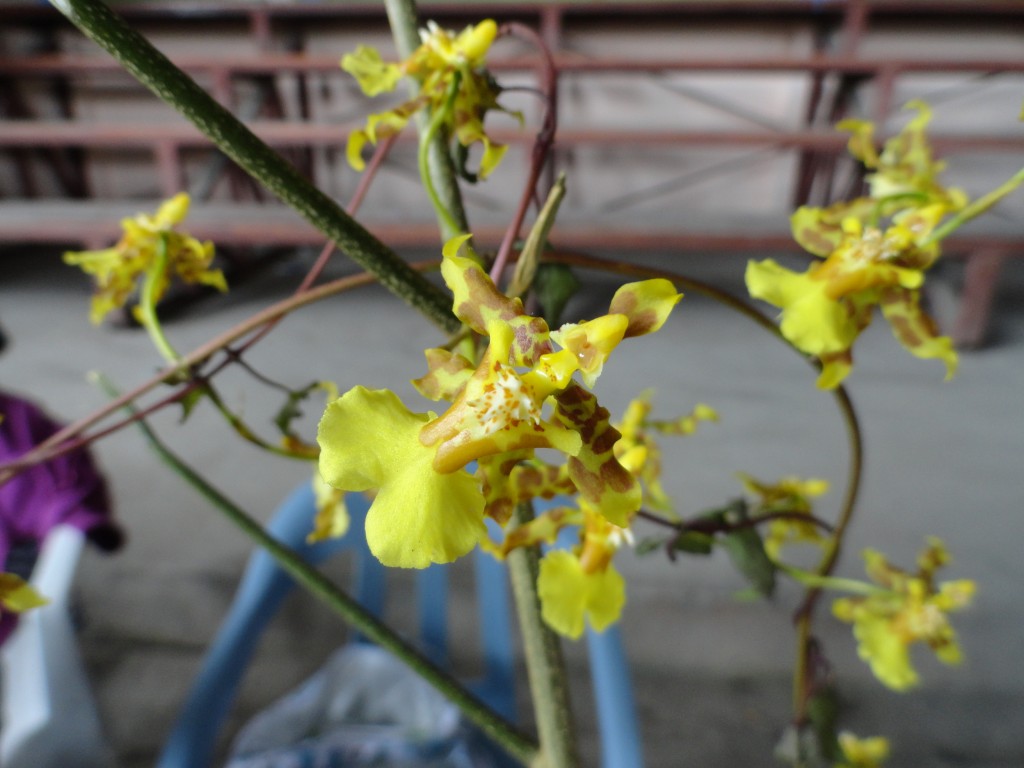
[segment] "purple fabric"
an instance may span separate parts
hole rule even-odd
[[[103,549],[114,549],[121,545],[122,533],[110,517],[110,505],[106,484],[88,452],[82,449],[26,469],[0,487],[0,571],[12,546],[22,542],[41,543],[52,528],[61,522],[77,527]],[[32,404],[22,399],[0,393],[0,464],[16,459],[57,431],[60,426]],[[16,616],[5,612],[0,618],[0,644],[13,628]]]

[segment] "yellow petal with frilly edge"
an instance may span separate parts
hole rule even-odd
[[[335,488],[357,491],[379,488],[366,519],[366,537],[370,550],[385,566],[419,568],[435,563],[450,562],[472,550],[485,534],[483,514],[484,500],[477,481],[465,472],[439,473],[433,469],[434,450],[419,441],[419,431],[432,416],[409,412],[393,392],[356,387],[328,406],[318,428],[321,477]]]

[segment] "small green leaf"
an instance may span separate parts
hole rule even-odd
[[[557,264],[541,263],[538,267],[533,282],[533,290],[542,309],[543,317],[551,328],[556,328],[561,325],[560,320],[564,309],[568,301],[582,286],[568,266]]]
[[[706,555],[711,554],[714,544],[714,537],[705,533],[694,531],[686,531],[679,534],[672,542],[674,550],[689,553],[687,554]]]
[[[206,393],[201,387],[197,387],[189,392],[181,399],[178,402],[182,409],[180,419],[180,423],[184,423],[189,417],[197,404],[202,400]]]
[[[774,593],[776,568],[765,551],[761,536],[754,527],[743,527],[724,534],[721,543],[735,566],[753,587],[766,598]],[[748,519],[745,501],[737,501],[726,514],[726,521],[732,524],[740,523]]]
[[[839,702],[836,689],[832,686],[824,686],[807,701],[807,714],[815,733],[820,753],[829,760],[833,761],[842,757],[842,750],[837,737],[837,726],[839,710]]]
[[[534,282],[542,254],[548,244],[547,237],[554,224],[560,204],[565,195],[565,175],[561,174],[549,192],[548,197],[537,218],[521,250],[508,291],[510,296],[523,296]]]
[[[316,381],[302,389],[290,391],[287,396],[286,401],[276,415],[273,421],[284,436],[295,437],[291,427],[292,422],[303,415],[300,405],[312,392],[321,387],[321,382]]]
[[[634,551],[637,556],[646,556],[658,551],[663,550],[669,539],[663,538],[649,537],[640,540],[635,546]]]

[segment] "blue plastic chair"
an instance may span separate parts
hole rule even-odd
[[[235,698],[244,673],[262,633],[295,583],[262,548],[251,556],[234,601],[210,647],[160,757],[157,768],[200,768],[209,767],[218,732]],[[314,564],[347,549],[356,557],[355,595],[363,606],[379,617],[385,601],[385,568],[369,553],[360,531],[369,503],[362,494],[348,494],[345,501],[352,519],[352,536],[311,545],[306,542],[316,512],[313,490],[306,482],[283,501],[267,528],[272,535]],[[620,638],[615,628],[600,634],[588,632],[588,643],[597,707],[604,768],[639,768],[643,762],[631,685]],[[486,554],[476,553],[475,572],[485,670],[482,678],[469,684],[471,689],[500,715],[515,719],[515,661],[507,579],[504,567]],[[421,649],[439,664],[447,661],[448,636],[446,620],[447,570],[441,565],[417,573],[417,600]]]

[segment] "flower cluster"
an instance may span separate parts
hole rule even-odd
[[[319,427],[320,475],[333,487],[349,491],[377,490],[366,520],[366,539],[373,554],[387,566],[419,568],[455,560],[481,544],[500,556],[518,546],[553,539],[565,524],[582,525],[581,545],[574,550],[549,553],[543,565],[539,587],[548,623],[565,634],[578,636],[586,613],[598,628],[616,619],[622,604],[621,578],[610,569],[611,554],[629,537],[625,530],[641,503],[641,486],[615,455],[620,435],[593,394],[573,378],[578,371],[587,383],[593,383],[611,352],[623,339],[658,331],[680,296],[666,279],[627,284],[615,293],[607,316],[551,331],[543,319],[526,314],[520,299],[503,296],[477,262],[458,254],[467,237],[459,237],[445,246],[442,275],[454,295],[454,313],[473,331],[489,340],[477,362],[468,347],[426,350],[428,372],[413,383],[426,398],[450,402],[443,414],[410,412],[393,392],[355,387],[328,405]],[[576,506],[550,511],[518,529],[509,530],[503,543],[490,542],[486,534],[485,517],[507,527],[517,502],[578,494]],[[566,457],[563,465],[550,465],[535,457],[537,449],[552,449]],[[465,468],[476,461],[474,475]]]
[[[202,242],[187,234],[174,230],[187,216],[190,200],[188,194],[180,193],[162,204],[153,216],[141,213],[121,221],[123,236],[114,247],[93,251],[71,252],[64,253],[64,261],[81,269],[95,278],[96,288],[89,317],[96,325],[112,310],[123,307],[136,290],[140,279],[150,276],[154,281],[153,300],[158,301],[166,291],[173,272],[186,283],[201,283],[226,292],[227,285],[222,271],[210,269],[214,254],[214,246],[210,241]]]
[[[661,467],[661,449],[651,432],[672,436],[684,436],[694,433],[700,421],[718,422],[718,413],[708,405],[699,404],[688,414],[673,420],[654,420],[650,418],[652,407],[652,392],[646,391],[628,404],[621,423],[615,424],[622,436],[615,448],[615,454],[621,463],[641,481],[645,506],[661,512],[672,512],[671,501],[660,483]]]
[[[860,656],[870,665],[875,677],[894,690],[905,690],[917,684],[919,676],[910,664],[909,645],[924,641],[934,650],[939,660],[947,664],[958,664],[961,660],[961,652],[948,618],[949,613],[965,607],[970,601],[976,586],[971,580],[958,580],[935,585],[934,572],[949,562],[949,556],[942,542],[935,538],[930,538],[927,546],[918,557],[918,571],[912,574],[892,566],[878,551],[868,550],[864,553],[867,575],[882,588],[869,596],[844,598],[834,601],[833,612],[841,621],[852,622]]]
[[[900,343],[916,357],[942,359],[949,379],[956,370],[957,358],[950,339],[939,335],[934,322],[921,308],[919,291],[926,272],[940,255],[936,228],[944,217],[967,206],[967,196],[960,190],[944,188],[936,179],[943,166],[932,159],[925,131],[931,115],[924,103],[912,102],[917,114],[898,135],[888,141],[880,155],[874,149],[872,124],[864,121],[846,121],[838,126],[854,132],[849,144],[851,153],[874,172],[868,176],[870,195],[824,208],[802,207],[791,217],[793,235],[803,248],[822,259],[800,274],[770,260],[749,263],[745,277],[750,294],[782,309],[781,332],[799,350],[819,358],[824,368],[817,384],[824,389],[836,387],[852,368],[852,344],[871,321],[875,306],[880,307]]]
[[[422,44],[405,61],[398,63],[383,61],[378,51],[370,47],[360,45],[355,52],[342,57],[341,67],[355,77],[364,93],[373,96],[394,90],[403,76],[414,77],[419,83],[419,93],[412,99],[388,111],[370,115],[363,129],[353,131],[348,138],[347,159],[356,171],[365,168],[361,153],[367,143],[374,144],[403,130],[412,116],[425,108],[432,114],[442,114],[446,125],[463,148],[479,142],[483,147],[479,176],[485,177],[496,168],[507,148],[492,141],[484,131],[483,124],[486,113],[491,110],[506,111],[496,102],[501,90],[483,68],[484,59],[498,32],[496,22],[486,20],[455,35],[432,23],[421,32]]]

